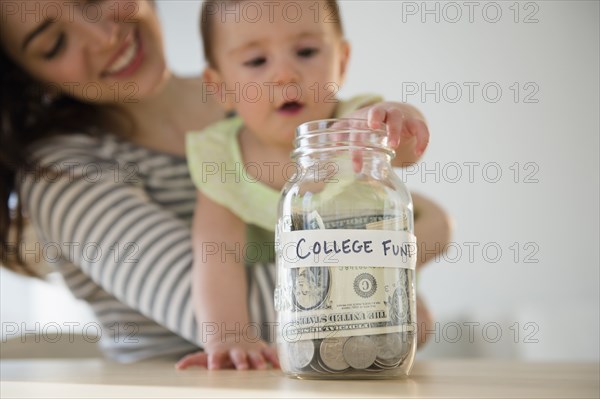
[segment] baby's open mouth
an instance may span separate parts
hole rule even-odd
[[[299,102],[295,101],[288,101],[290,102],[286,102],[278,108],[279,112],[286,114],[295,114],[301,111],[304,106],[304,105]]]

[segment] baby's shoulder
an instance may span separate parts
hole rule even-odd
[[[243,120],[239,117],[235,117],[227,118],[212,124],[201,130],[191,131],[186,134],[186,145],[193,145],[197,143],[214,142],[222,143],[231,140],[236,139],[241,127],[243,126]]]

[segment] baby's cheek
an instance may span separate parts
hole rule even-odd
[[[264,120],[265,108],[270,105],[262,102],[250,103],[243,101],[238,101],[234,106],[239,116],[244,120],[245,124],[254,126],[263,122]]]

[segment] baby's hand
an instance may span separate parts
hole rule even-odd
[[[185,369],[191,366],[196,366],[205,367],[209,369],[225,369],[234,368],[239,370],[256,369],[266,369],[268,361],[275,367],[279,367],[279,362],[276,350],[268,345],[263,341],[253,342],[245,341],[240,336],[232,342],[228,341],[220,342],[212,342],[205,345],[205,351],[191,354],[179,360],[176,365],[176,369]]]
[[[375,129],[381,128],[383,123],[386,124],[389,138],[389,144],[393,148],[403,145],[411,138],[416,138],[415,155],[419,156],[426,150],[429,140],[429,130],[421,114],[413,107],[407,104],[395,102],[382,102],[360,109],[347,116],[350,118],[367,118],[369,127]]]

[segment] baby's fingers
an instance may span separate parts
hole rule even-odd
[[[176,363],[175,367],[179,370],[183,370],[191,366],[208,367],[208,355],[204,352],[198,352],[196,353],[190,354],[181,359]]]
[[[208,369],[213,370],[227,368],[232,365],[229,361],[229,355],[227,351],[224,351],[216,351],[208,355]]]
[[[274,367],[278,368],[280,367],[280,363],[278,357],[277,351],[275,347],[268,346],[263,349],[262,353],[266,360],[270,362],[273,366]]]
[[[395,148],[399,145],[404,130],[406,117],[404,113],[400,108],[394,107],[389,107],[386,109],[385,107],[376,105],[370,108],[368,115],[368,126],[372,129],[380,129],[385,126],[387,126],[388,141],[390,147]]]
[[[355,173],[359,173],[362,169],[363,165],[363,155],[362,151],[356,150],[351,150],[351,154],[353,170]]]
[[[264,357],[263,354],[257,351],[249,351],[248,354],[248,359],[250,363],[250,367],[254,369],[262,370],[266,369],[266,362]]]
[[[245,350],[238,348],[233,348],[232,350],[231,348],[229,355],[236,369],[241,370],[247,370],[249,367],[247,355]]]
[[[381,106],[375,105],[369,109],[367,118],[368,122],[368,126],[373,129],[377,129],[381,128],[386,121],[387,112],[385,108]]]
[[[417,144],[416,142],[415,152],[417,155],[421,155],[427,147],[429,142],[430,136],[428,128],[425,122],[421,120],[412,118],[406,120],[404,128],[409,136],[416,137]]]
[[[388,137],[389,139],[389,144],[392,148],[396,148],[400,143],[401,137],[403,133],[405,126],[406,119],[404,114],[399,108],[393,108],[387,111],[386,116],[385,122],[387,126]]]

